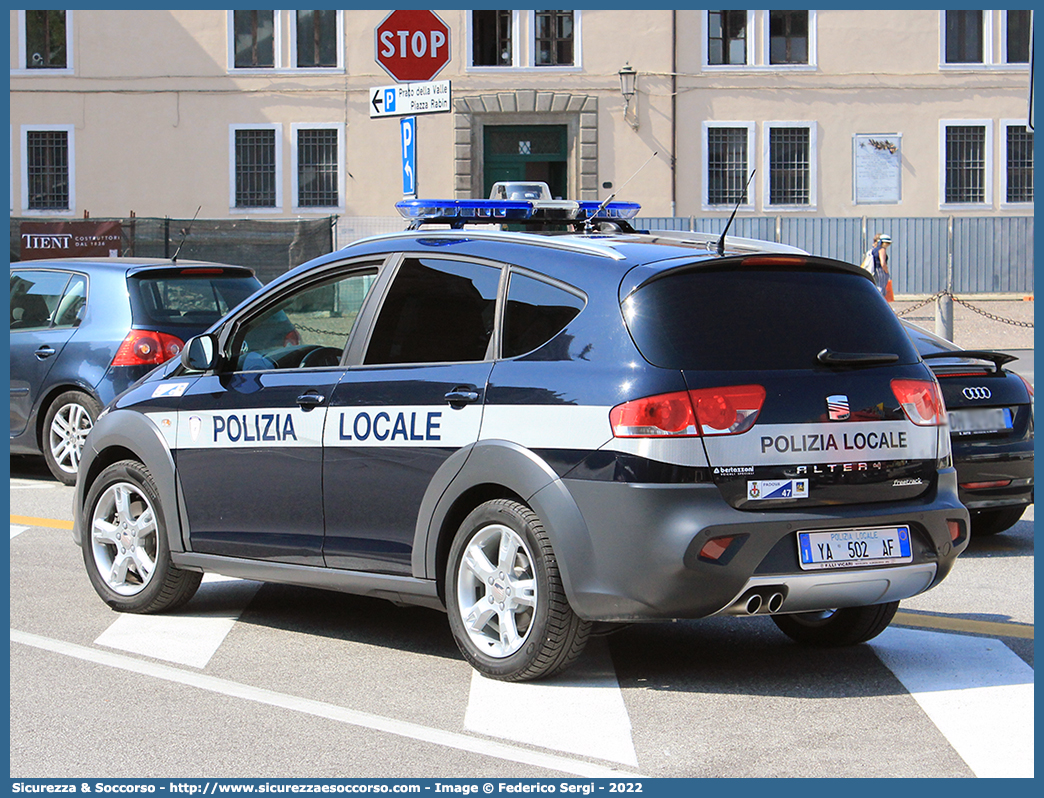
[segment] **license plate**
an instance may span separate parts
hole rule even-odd
[[[821,532],[798,532],[799,565],[804,570],[832,569],[883,565],[912,562],[912,555],[909,526],[904,526],[840,530]]]
[[[1013,426],[1013,418],[1010,408],[974,408],[976,409],[953,410],[948,412],[948,416],[951,432],[958,434],[966,434],[992,432],[1011,430]]]

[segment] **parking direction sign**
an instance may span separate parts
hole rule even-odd
[[[393,116],[410,116],[420,114],[444,112],[450,111],[451,89],[450,80],[389,85],[370,88],[369,97],[369,116],[373,118]]]
[[[400,132],[402,163],[402,180],[404,197],[416,197],[416,117],[402,117],[400,121]]]

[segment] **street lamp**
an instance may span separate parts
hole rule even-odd
[[[637,71],[628,63],[626,63],[618,72],[620,80],[620,90],[625,102],[624,117],[635,131],[639,125],[636,112],[629,117],[630,105],[631,99],[636,95],[636,87]]]

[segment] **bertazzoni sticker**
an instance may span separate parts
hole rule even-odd
[[[781,480],[752,480],[747,482],[747,499],[752,500],[783,499],[806,499],[809,495],[809,479],[783,479]]]

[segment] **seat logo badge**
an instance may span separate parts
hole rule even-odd
[[[850,416],[850,406],[848,397],[845,395],[834,395],[826,397],[829,419],[839,421],[848,419]]]
[[[189,429],[192,441],[195,442],[198,438],[202,425],[202,419],[198,416],[191,416],[189,419]]]
[[[989,388],[985,387],[967,387],[963,389],[962,393],[964,397],[970,400],[983,400],[991,398],[992,394]]]

